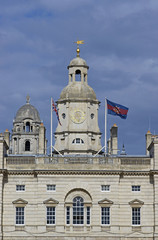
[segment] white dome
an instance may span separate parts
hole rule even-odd
[[[79,57],[75,57],[77,58],[72,59],[68,67],[68,70],[70,67],[77,66],[83,66],[87,68],[89,68],[85,60]]]
[[[96,95],[94,91],[87,83],[76,82],[72,82],[68,84],[62,91],[60,95],[60,97],[59,101],[65,99],[79,99],[86,100],[84,99],[96,100]]]

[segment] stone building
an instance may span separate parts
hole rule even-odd
[[[128,156],[124,151],[118,156],[117,125],[111,126],[111,136],[108,142],[108,154],[99,152],[102,147],[100,141],[101,135],[98,124],[98,114],[99,102],[93,89],[89,86],[87,77],[88,65],[79,55],[79,49],[77,49],[77,57],[72,60],[68,66],[69,74],[68,84],[63,90],[57,102],[61,124],[58,124],[55,134],[55,148],[58,152],[54,151],[52,157],[46,153],[46,143],[45,128],[35,107],[31,105],[29,97],[27,97],[26,104],[19,109],[14,120],[12,134],[7,129],[0,137],[0,240],[7,240],[78,240],[100,240],[105,239],[109,240],[158,239],[158,138],[148,131],[146,135],[146,156]]]

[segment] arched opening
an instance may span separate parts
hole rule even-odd
[[[73,200],[73,224],[84,224],[84,201],[82,197],[78,196],[79,197],[75,197]]]
[[[88,75],[84,74],[84,82],[87,82],[87,76]]]
[[[77,188],[75,189],[73,189],[68,192],[65,197],[65,202],[66,212],[65,210],[66,216],[66,224],[69,225],[69,224],[76,225],[90,225],[91,223],[91,213],[92,199],[90,195],[85,189]]]
[[[30,122],[26,122],[26,132],[30,132]]]
[[[77,138],[73,140],[72,143],[73,144],[84,144],[84,141],[82,139],[78,138]]]
[[[78,70],[76,70],[75,75],[75,80],[77,81],[81,81],[81,72],[78,68]]]
[[[26,141],[25,144],[25,151],[30,151],[30,141]]]

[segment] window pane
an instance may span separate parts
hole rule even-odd
[[[24,224],[24,207],[16,207],[16,224]]]
[[[56,185],[48,184],[47,187],[47,191],[55,191],[56,189]]]
[[[133,185],[132,187],[132,191],[140,191],[140,185]]]
[[[110,207],[102,207],[101,210],[101,223],[104,224],[110,224]]]
[[[132,208],[132,225],[140,225],[140,208]]]
[[[89,226],[90,222],[90,207],[87,207],[87,223]]]
[[[76,138],[76,143],[80,143],[80,138]]]
[[[110,185],[101,185],[101,191],[110,191]]]
[[[84,203],[83,198],[79,197],[75,197],[77,198],[74,198],[73,203],[73,224],[84,224]]]
[[[16,185],[16,191],[25,191],[25,185]]]
[[[84,143],[83,139],[77,138],[73,140],[72,143],[73,144],[84,144]]]
[[[55,207],[47,207],[47,224],[55,224]]]
[[[70,207],[66,207],[66,224],[70,224]]]

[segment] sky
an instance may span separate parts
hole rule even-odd
[[[50,98],[58,100],[62,90],[68,83],[68,72],[67,67],[72,59],[76,57],[76,40],[84,40],[86,43],[80,46],[80,56],[85,59],[89,67],[88,78],[88,83],[94,90],[98,99],[101,103],[99,111],[99,126],[102,133],[102,145],[104,145],[104,134],[105,96],[110,100],[125,106],[129,108],[128,116],[126,120],[108,114],[107,135],[109,137],[110,128],[115,122],[118,127],[118,131],[119,151],[125,143],[126,153],[130,155],[141,155],[145,154],[145,135],[149,129],[154,134],[158,134],[158,26],[158,1],[154,0],[60,0],[0,0],[0,132],[4,132],[7,129],[12,132],[13,120],[17,111],[21,106],[25,104],[27,94],[29,94],[31,99],[30,103],[37,108],[47,130],[47,139],[50,140]],[[54,118],[53,130],[55,131],[58,121]]]

